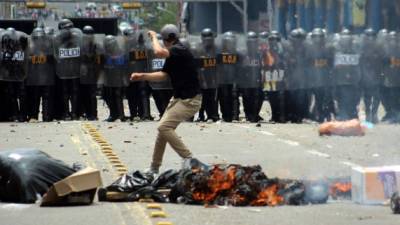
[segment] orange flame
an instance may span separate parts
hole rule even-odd
[[[337,182],[330,186],[330,194],[334,197],[339,193],[343,193],[350,192],[352,188],[352,184],[349,182]]]
[[[283,197],[277,194],[278,190],[278,186],[279,185],[275,184],[268,187],[259,193],[258,196],[257,200],[253,201],[251,204],[251,205],[256,206],[267,206],[265,205],[271,206],[275,206],[279,204],[283,203],[284,199]]]

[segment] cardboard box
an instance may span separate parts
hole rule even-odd
[[[92,204],[97,188],[101,186],[102,182],[99,170],[88,167],[75,173],[60,181],[55,183],[43,197],[42,201],[41,206],[50,206],[73,205],[83,205]]]
[[[371,167],[361,168],[363,167],[354,167],[352,170],[352,174],[351,178],[352,184],[352,198],[354,202],[362,204],[383,204],[388,201],[391,197],[393,193],[400,190],[400,164],[395,166]]]

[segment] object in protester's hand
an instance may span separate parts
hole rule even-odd
[[[57,182],[74,173],[76,171],[61,161],[52,158],[42,151],[31,149],[17,149],[19,150],[3,151],[0,154],[0,201],[20,203],[34,203],[37,199],[37,195],[42,195],[47,192],[50,187],[53,183]]]
[[[352,119],[354,120],[344,121],[336,121],[326,122],[324,123],[319,126],[319,135],[330,135],[349,136],[361,136],[365,135],[365,131],[366,129],[365,127],[361,125],[360,121],[356,119]]]
[[[400,197],[398,192],[396,192],[392,195],[390,205],[392,210],[394,214],[400,214]]]

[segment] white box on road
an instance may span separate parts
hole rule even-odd
[[[393,193],[400,190],[400,165],[396,165],[394,166],[370,167],[356,167],[352,168],[352,174],[351,178],[352,184],[352,200],[357,203],[364,204],[382,204],[390,198]]]

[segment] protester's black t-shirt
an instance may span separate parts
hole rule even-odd
[[[199,84],[195,59],[190,50],[185,47],[182,43],[178,41],[169,49],[170,56],[166,60],[162,71],[166,73],[170,76],[171,81],[175,98],[179,98],[184,99],[191,98],[195,96],[200,93],[200,89]]]

